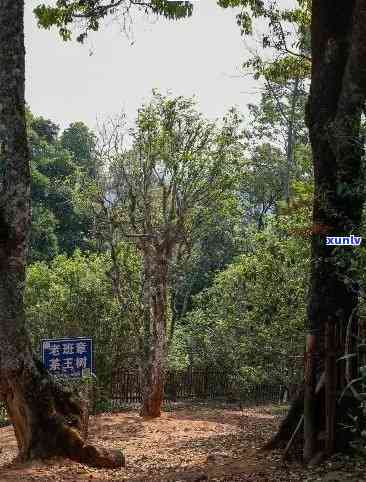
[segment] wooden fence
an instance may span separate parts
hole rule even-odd
[[[238,400],[256,402],[279,402],[283,400],[285,394],[286,388],[282,383],[275,383],[249,384],[243,388],[243,382],[234,377],[230,377],[225,373],[220,373],[219,371],[206,369],[194,369],[190,368],[185,371],[168,373],[165,388],[165,399],[171,401],[196,398],[199,399],[206,399],[225,398],[229,400]],[[113,404],[130,403],[135,403],[141,401],[139,372],[136,370],[120,369],[113,374],[110,386],[110,398]]]

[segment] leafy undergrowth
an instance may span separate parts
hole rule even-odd
[[[284,465],[281,461],[281,454],[276,452],[264,453],[258,450],[262,445],[275,431],[279,419],[274,410],[269,407],[258,407],[254,409],[234,410],[203,407],[191,407],[164,413],[160,419],[152,420],[142,420],[135,411],[113,414],[102,414],[91,418],[89,441],[106,446],[123,449],[127,459],[127,468],[119,470],[103,470],[95,469],[67,460],[58,458],[47,462],[37,461],[25,464],[19,464],[12,461],[16,454],[16,443],[11,426],[0,429],[0,481],[37,481],[41,482],[76,481],[147,481],[151,482],[184,481],[274,481],[366,481],[366,462],[337,457],[318,468],[306,469],[297,463]]]

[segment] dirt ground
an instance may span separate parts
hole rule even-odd
[[[91,418],[89,441],[108,447],[119,448],[123,450],[127,460],[127,468],[118,470],[105,470],[95,469],[64,459],[54,459],[46,463],[41,461],[24,464],[12,462],[17,452],[12,426],[0,429],[0,482],[15,481],[19,482],[32,481],[46,482],[73,481],[141,481],[157,482],[202,481],[206,480],[219,482],[240,481],[275,481],[326,480],[331,481],[366,480],[366,478],[356,478],[355,473],[350,474],[342,469],[337,471],[337,466],[332,465],[317,475],[306,470],[298,464],[284,465],[278,453],[264,453],[257,451],[272,434],[278,424],[278,418],[271,408],[264,408],[237,410],[202,407],[165,412],[159,420],[142,420],[135,411],[113,414],[101,414]]]

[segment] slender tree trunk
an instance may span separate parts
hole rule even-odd
[[[145,320],[143,337],[144,337],[142,357],[140,365],[142,404],[140,415],[144,417],[159,417],[161,413],[161,409],[164,398],[164,389],[166,374],[167,336],[166,332],[168,307],[167,262],[164,256],[159,255],[155,250],[146,249],[144,252],[144,270],[145,274],[144,289]]]
[[[87,407],[71,393],[65,391],[52,380],[41,363],[34,358],[27,333],[23,301],[26,263],[30,229],[30,173],[25,121],[24,90],[24,49],[23,16],[24,4],[22,0],[0,0],[0,177],[0,390],[2,399],[6,402],[8,413],[14,427],[21,461],[39,457],[44,458],[56,455],[62,455],[97,466],[121,466],[124,462],[121,452],[110,452],[85,444],[84,437],[86,433]]]
[[[290,203],[291,195],[291,169],[293,168],[294,160],[295,134],[295,121],[296,105],[298,100],[299,94],[299,87],[300,81],[298,77],[294,81],[293,89],[291,95],[291,106],[288,121],[287,131],[286,154],[286,170],[285,193],[285,197],[287,205],[291,204]]]

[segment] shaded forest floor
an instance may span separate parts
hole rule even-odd
[[[202,481],[207,480],[219,482],[230,481],[315,481],[319,480],[332,481],[366,481],[366,464],[345,459],[333,461],[314,470],[306,470],[299,464],[282,464],[279,452],[262,453],[257,450],[275,431],[279,421],[278,412],[274,407],[261,407],[239,410],[211,408],[207,407],[182,408],[171,412],[165,412],[161,418],[156,420],[141,420],[136,411],[113,414],[101,414],[91,418],[89,441],[110,447],[123,449],[127,460],[127,468],[119,470],[105,470],[93,469],[65,459],[54,459],[46,463],[38,461],[27,464],[18,464],[12,461],[17,451],[12,427],[0,428],[0,481],[28,481],[50,482],[69,481],[129,481],[133,482]]]

